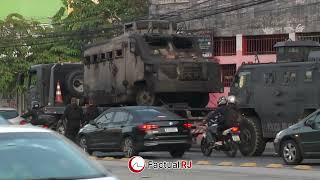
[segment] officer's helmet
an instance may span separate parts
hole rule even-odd
[[[32,101],[32,108],[35,109],[39,108],[40,106],[40,104],[39,103],[34,101],[33,103]]]
[[[228,104],[227,103],[227,101],[226,97],[223,96],[219,98],[217,102],[218,107],[219,106]]]

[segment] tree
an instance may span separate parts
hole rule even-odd
[[[10,14],[4,21],[0,21],[0,77],[0,92],[11,91],[16,88],[23,92],[23,87],[16,87],[16,77],[19,72],[26,72],[31,65],[37,64],[59,62],[64,61],[73,62],[82,60],[81,53],[85,45],[91,42],[105,38],[109,38],[122,31],[122,28],[115,28],[120,26],[123,22],[130,21],[137,17],[146,16],[148,11],[148,0],[96,0],[97,4],[90,0],[62,0],[63,6],[59,10],[52,18],[52,24],[48,25],[41,24],[36,21],[26,19],[18,14]],[[74,9],[70,14],[66,15],[68,7]]]

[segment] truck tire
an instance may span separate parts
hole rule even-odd
[[[139,89],[136,95],[136,104],[139,106],[151,106],[155,105],[156,101],[156,95],[153,93],[147,90],[147,88],[146,88],[142,87],[144,88],[139,88]]]
[[[79,71],[74,71],[69,74],[68,74],[66,78],[66,82],[65,84],[70,94],[74,96],[81,96],[83,93],[83,87],[84,79],[83,72]]]
[[[241,143],[239,149],[243,156],[261,156],[265,149],[266,143],[267,142],[263,139],[263,135],[262,131],[261,126],[257,118],[258,117],[251,116],[249,117],[242,117],[242,120],[240,124],[241,134],[240,132]]]

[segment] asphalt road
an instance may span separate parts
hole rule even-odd
[[[213,179],[234,180],[235,178],[238,180],[263,179],[285,179],[292,180],[296,179],[303,180],[320,179],[320,160],[304,160],[302,168],[306,168],[309,170],[297,170],[295,166],[289,166],[283,165],[282,159],[274,154],[271,143],[270,143],[262,157],[244,157],[239,154],[234,158],[229,158],[221,152],[213,152],[211,157],[204,157],[198,148],[192,148],[190,152],[187,152],[182,159],[185,160],[192,160],[193,165],[192,169],[186,170],[162,170],[146,169],[140,174],[134,174],[129,171],[127,165],[128,160],[126,159],[118,160],[122,156],[112,153],[98,153],[99,157],[111,156],[116,159],[111,160],[104,160],[98,161],[101,163],[116,176],[120,179],[126,180],[127,179],[133,180],[137,179],[146,179],[167,180],[172,179],[176,180]],[[160,161],[175,161],[179,159],[172,159],[169,153],[165,152],[150,152],[146,153],[141,153],[140,156],[147,160]],[[271,165],[277,166],[273,168],[266,168]],[[250,167],[240,167],[242,166],[252,166]]]
[[[320,179],[320,171],[305,171],[289,169],[271,169],[267,168],[247,167],[230,167],[212,166],[194,165],[192,169],[186,170],[158,170],[148,169],[144,170],[141,174],[134,174],[130,172],[127,167],[127,163],[119,161],[101,161],[102,164],[108,169],[118,178],[121,180],[141,180],[145,179],[160,180],[221,180],[235,180],[233,179],[242,180],[272,180],[276,179],[283,180],[316,180]]]

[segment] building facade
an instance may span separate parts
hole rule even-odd
[[[198,30],[211,31],[213,36],[213,54],[221,65],[222,73],[222,79],[226,91],[222,94],[212,94],[210,101],[209,106],[214,107],[217,98],[223,95],[227,95],[235,73],[242,63],[259,62],[263,63],[274,62],[276,58],[273,46],[276,42],[287,40],[299,40],[308,39],[320,42],[320,0],[276,0],[260,3],[254,3],[258,1],[246,0],[150,0],[150,7],[149,12],[152,17],[178,21],[178,26],[188,30]]]

